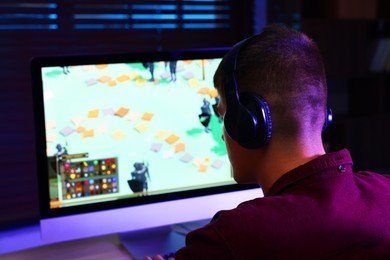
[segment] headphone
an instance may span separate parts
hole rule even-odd
[[[224,125],[227,132],[231,138],[237,142],[243,147],[249,149],[254,149],[263,146],[269,142],[272,134],[272,121],[269,107],[265,99],[261,96],[252,92],[245,92],[239,93],[238,88],[238,84],[235,75],[237,67],[237,62],[240,51],[245,44],[255,37],[253,36],[239,42],[235,45],[232,48],[225,58],[224,71],[224,78],[223,87],[226,103],[226,110],[224,118]],[[326,110],[326,117],[322,132],[325,133],[329,128],[332,122],[333,117],[331,109],[327,105]]]

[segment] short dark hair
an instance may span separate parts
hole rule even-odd
[[[253,92],[263,97],[268,102],[271,112],[273,127],[273,135],[280,133],[286,137],[294,137],[308,131],[315,131],[323,125],[326,106],[327,92],[325,71],[320,52],[315,42],[303,33],[283,26],[271,25],[264,28],[261,34],[253,37],[242,47],[237,62],[236,78],[239,86],[239,92]],[[223,86],[224,78],[223,59],[214,76],[214,85],[223,97]]]

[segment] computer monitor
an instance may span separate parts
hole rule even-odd
[[[49,242],[55,242],[113,233],[134,232],[136,240],[141,240],[142,232],[181,223],[211,218],[217,211],[236,207],[240,202],[262,196],[262,192],[258,187],[238,185],[233,179],[226,149],[222,137],[223,120],[216,111],[219,95],[213,84],[213,75],[227,49],[203,49],[164,52],[87,55],[34,58],[31,63],[36,137],[37,171],[38,175],[42,240]],[[148,254],[163,253],[147,251]]]

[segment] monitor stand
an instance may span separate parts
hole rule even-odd
[[[144,230],[121,233],[118,235],[122,244],[132,256],[136,260],[141,260],[146,256],[163,255],[173,253],[185,245],[185,238],[188,232],[201,227],[210,222],[210,219],[177,224]]]

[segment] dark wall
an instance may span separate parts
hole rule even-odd
[[[388,1],[376,0],[346,0],[332,1],[318,0],[314,1],[304,0],[302,4],[302,29],[316,41],[323,55],[328,77],[329,95],[329,102],[336,112],[335,123],[333,128],[327,139],[331,149],[338,149],[345,146],[350,150],[354,160],[354,166],[356,170],[370,169],[384,172],[390,169],[390,136],[386,133],[390,132],[390,111],[388,103],[389,97],[390,69],[388,65],[390,61],[389,50],[390,46],[387,40],[390,36],[390,10],[388,6]]]
[[[268,0],[268,22],[283,24],[303,31],[316,41],[322,54],[326,68],[328,83],[328,104],[335,114],[333,127],[325,137],[326,147],[331,151],[345,147],[349,149],[354,159],[354,166],[355,170],[369,169],[384,172],[390,170],[390,138],[388,134],[390,127],[389,91],[390,87],[390,16],[389,1],[385,0]]]

